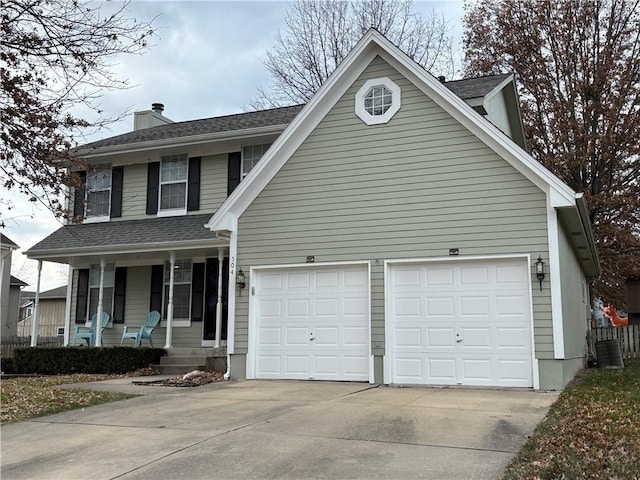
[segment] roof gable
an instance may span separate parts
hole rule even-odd
[[[575,192],[530,156],[487,120],[480,115],[453,91],[408,57],[376,30],[371,29],[354,48],[341,64],[290,124],[248,176],[211,218],[207,226],[213,230],[232,230],[237,219],[271,180],[289,158],[370,63],[378,55],[402,74],[464,126],[540,188],[548,194],[552,206],[575,206]],[[457,86],[462,93],[469,84],[461,80]],[[484,89],[493,89],[497,86],[488,79]],[[467,91],[464,95],[475,95],[477,91]],[[500,83],[505,79],[493,79]]]

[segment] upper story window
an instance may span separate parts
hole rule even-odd
[[[255,145],[243,147],[242,154],[242,159],[241,178],[244,179],[255,166],[262,157],[266,152],[271,145],[272,144],[262,144],[258,145]]]
[[[186,211],[187,179],[188,167],[187,154],[181,154],[162,157],[160,168],[160,180],[159,211]]]
[[[356,94],[355,103],[355,113],[362,121],[368,125],[384,124],[390,120],[400,108],[401,104],[401,92],[400,87],[387,77],[367,80]]]
[[[85,216],[87,220],[96,220],[104,218],[109,218],[110,212],[111,188],[111,183],[112,177],[111,166],[96,166],[95,170],[87,173],[86,181]]]

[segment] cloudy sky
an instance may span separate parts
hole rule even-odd
[[[114,69],[120,79],[129,79],[130,89],[109,93],[101,98],[101,105],[107,115],[116,116],[127,110],[133,111],[149,109],[152,103],[159,102],[165,105],[164,115],[175,121],[181,121],[235,113],[245,111],[259,88],[268,86],[270,78],[260,61],[275,42],[276,33],[283,28],[288,4],[284,2],[264,1],[237,1],[229,2],[207,1],[148,1],[134,0],[129,6],[129,16],[144,20],[155,19],[158,35],[150,49],[142,55],[118,59]],[[13,199],[14,207],[9,213],[4,209],[0,212],[7,225],[2,231],[22,248],[13,254],[12,274],[30,284],[29,289],[35,290],[37,275],[37,263],[26,259],[22,253],[61,226],[51,213],[28,202],[12,192],[3,192],[1,196]],[[462,0],[445,0],[441,1],[415,1],[415,10],[427,14],[433,10],[441,12],[451,21],[457,39],[461,34]],[[66,266],[44,262],[41,284],[42,291],[66,284]],[[97,134],[91,140],[107,137],[130,131],[133,125],[133,115]],[[105,2],[101,7],[107,11],[118,6],[120,2]]]

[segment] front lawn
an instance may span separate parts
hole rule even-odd
[[[0,423],[3,424],[20,421],[35,417],[56,413],[63,411],[120,400],[137,396],[128,394],[90,391],[78,389],[66,389],[58,388],[59,385],[103,380],[117,377],[117,375],[104,375],[74,374],[68,375],[14,378],[0,380]]]
[[[640,358],[632,361],[626,360],[624,369],[591,369],[581,371],[561,394],[544,419],[504,473],[502,479],[640,479]]]

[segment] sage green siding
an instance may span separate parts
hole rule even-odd
[[[384,355],[384,297],[383,264],[386,259],[443,257],[454,246],[462,255],[527,254],[548,258],[545,194],[473,135],[384,61],[377,57],[326,116],[239,219],[237,262],[246,273],[250,266],[304,263],[307,255],[315,255],[315,262],[371,261],[372,281],[372,354]],[[354,113],[355,94],[366,80],[385,76],[390,78],[402,88],[402,107],[386,125],[366,126]],[[543,291],[533,288],[536,357],[553,358],[553,344],[549,287],[546,280]],[[246,353],[248,346],[248,299],[247,295],[236,298],[235,353]]]
[[[559,248],[563,325],[564,337],[565,359],[585,358],[586,349],[586,335],[590,327],[590,307],[586,290],[586,281],[575,253],[570,245],[564,229],[559,228]]]
[[[228,153],[201,156],[200,210],[187,212],[191,214],[213,213],[227,199]],[[123,184],[122,213],[121,217],[111,219],[111,221],[136,220],[136,219],[155,218],[156,214],[146,215],[147,176],[148,163],[134,163],[123,166]],[[69,207],[73,212],[73,195],[70,195]],[[152,161],[159,161],[159,157],[149,160]]]

